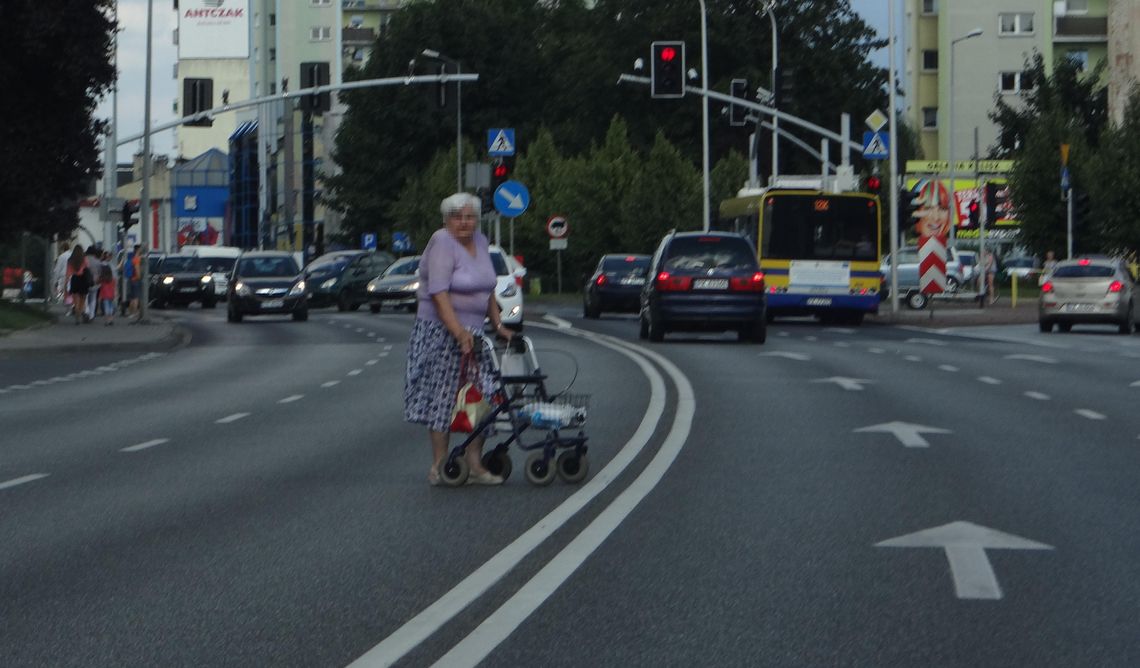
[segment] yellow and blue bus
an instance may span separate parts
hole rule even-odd
[[[883,288],[881,271],[881,223],[880,202],[877,195],[855,192],[831,193],[819,190],[772,188],[721,202],[716,229],[738,233],[750,239],[755,246],[762,271],[765,275],[769,317],[814,315],[824,322],[859,324],[867,313],[877,313]]]

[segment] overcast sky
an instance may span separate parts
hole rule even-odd
[[[145,43],[147,0],[118,0],[119,21],[122,27],[118,43],[118,67],[120,74],[118,101],[118,133],[121,138],[142,132],[145,94]],[[177,56],[177,48],[172,42],[173,33],[177,26],[177,15],[169,0],[153,0],[152,75],[152,125],[174,119],[173,103],[177,95],[176,82],[172,75]],[[852,7],[885,38],[888,21],[888,0],[851,0]],[[152,152],[159,154],[174,155],[174,130],[168,130],[152,136]],[[130,155],[141,150],[141,140],[130,145],[121,146],[119,157],[120,161],[129,160]],[[111,98],[109,94],[97,110],[97,117],[111,118]],[[887,55],[885,50],[876,55],[876,62],[886,67]],[[896,19],[901,22],[901,8],[896,4]]]

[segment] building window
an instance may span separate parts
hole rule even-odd
[[[269,16],[269,25],[272,26],[276,26],[276,14],[274,13],[270,13]]]
[[[934,71],[938,69],[938,50],[922,50],[922,69],[926,71]]]
[[[1066,58],[1077,65],[1079,73],[1087,70],[1088,66],[1089,55],[1087,49],[1080,49],[1078,50],[1071,50],[1066,53]]]
[[[269,87],[269,94],[274,96],[277,92],[277,86],[276,82],[270,82]]]
[[[932,129],[937,128],[937,107],[928,107],[922,109],[922,125],[923,129]]]
[[[351,15],[349,22],[349,27],[354,28],[359,28],[363,27],[364,23],[364,17],[361,15]]]
[[[332,0],[310,0],[310,5],[314,7],[327,7],[332,5]]]
[[[927,15],[935,15],[938,13],[937,0],[923,0],[922,5],[922,14]]]
[[[311,27],[310,32],[310,41],[331,41],[331,27],[327,26],[320,26],[318,27]]]
[[[269,57],[270,61],[275,61],[277,57],[276,52],[277,52],[276,48],[270,48],[269,51]]]
[[[1084,14],[1088,12],[1088,0],[1067,0],[1065,3],[1065,14]]]
[[[1016,94],[1029,91],[1033,89],[1033,83],[1031,75],[1027,72],[1007,72],[999,72],[999,92],[1003,94]]]
[[[1033,13],[999,13],[999,35],[1029,35],[1034,33]]]

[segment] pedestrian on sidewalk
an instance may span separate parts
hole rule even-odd
[[[92,283],[91,288],[88,292],[84,312],[84,322],[88,323],[93,322],[96,316],[99,304],[99,292],[97,283],[101,275],[102,262],[101,259],[101,250],[94,244],[87,248],[85,259],[92,278]]]
[[[116,283],[114,273],[111,262],[107,261],[101,264],[98,291],[98,298],[102,304],[105,321],[105,325],[109,326],[114,324],[115,306],[115,287]]]
[[[1042,265],[1042,269],[1039,278],[1039,286],[1044,284],[1048,276],[1052,274],[1058,264],[1053,250],[1048,250],[1045,255],[1045,259]]]
[[[139,301],[141,294],[141,276],[140,263],[142,256],[141,245],[135,244],[133,253],[129,254],[124,272],[128,282],[128,317],[136,321],[140,318]]]
[[[81,246],[77,245],[73,249],[67,264],[67,291],[72,303],[72,312],[77,325],[82,324],[85,315],[84,311],[87,295],[91,287],[91,275],[86,261],[86,257]]]
[[[986,250],[984,255],[983,266],[985,271],[986,291],[988,301],[991,305],[997,302],[997,298],[995,288],[995,282],[997,270],[997,261],[992,251]]]
[[[51,286],[50,299],[57,303],[70,304],[70,296],[68,293],[67,276],[67,268],[70,255],[70,245],[66,240],[59,245],[59,253],[54,262],[51,278]]]

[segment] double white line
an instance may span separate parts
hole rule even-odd
[[[645,447],[664,413],[666,401],[664,379],[649,360],[656,362],[670,377],[677,389],[677,405],[673,424],[657,454],[642,473],[576,537],[517,592],[439,660],[437,665],[458,666],[478,664],[567,580],[655,487],[678,455],[689,434],[695,409],[695,401],[691,383],[677,367],[660,355],[609,336],[573,331],[563,321],[556,330],[569,335],[582,337],[626,356],[639,366],[651,385],[649,407],[636,432],[608,464],[584,486],[438,600],[350,665],[354,667],[388,666],[398,661],[482,595],[613,482]]]

